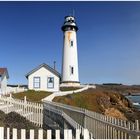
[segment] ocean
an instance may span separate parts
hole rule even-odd
[[[133,96],[129,95],[131,96],[126,96],[126,98],[128,98],[131,102],[132,100],[133,105],[140,110],[140,96]]]

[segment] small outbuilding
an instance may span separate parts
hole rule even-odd
[[[7,68],[0,68],[0,93],[5,94],[7,91],[7,82],[9,78],[9,76]]]
[[[26,77],[28,80],[28,89],[33,90],[40,90],[52,92],[57,91],[59,91],[59,88],[61,76],[59,72],[56,71],[56,70],[44,63],[40,65],[39,66],[32,70],[28,73],[27,72]]]

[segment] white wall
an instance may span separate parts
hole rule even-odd
[[[7,88],[7,79],[6,74],[3,74],[1,78],[1,93],[5,93]]]
[[[42,67],[40,69],[28,76],[28,88],[31,89],[38,90],[51,91],[49,92],[59,91],[59,81],[61,79],[54,74],[47,70],[46,68]],[[40,88],[36,89],[34,89],[33,84],[34,84],[33,81],[34,77],[40,77]],[[47,85],[47,78],[49,77],[54,77],[54,88],[48,88]]]
[[[72,81],[79,82],[78,64],[78,59],[77,48],[77,44],[76,31],[65,31],[64,34],[64,40],[63,53],[63,57],[62,64],[63,62],[62,69],[62,82],[68,81]],[[74,67],[74,73],[72,74],[70,74],[70,66]],[[70,40],[73,40],[73,47],[70,46]]]
[[[28,90],[24,87],[13,87],[7,86],[6,94],[13,93],[18,93],[23,92]]]

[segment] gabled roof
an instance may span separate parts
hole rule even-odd
[[[5,74],[6,74],[6,77],[9,78],[9,76],[7,68],[0,68],[0,76],[1,76]]]
[[[48,65],[44,63],[35,68],[31,71],[25,75],[28,80],[28,76],[35,72],[41,68],[44,67],[45,68],[57,76],[61,78],[61,74],[54,69]]]

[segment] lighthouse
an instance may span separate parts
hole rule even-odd
[[[77,38],[76,34],[78,30],[77,23],[76,25],[75,17],[71,16],[66,16],[64,22],[64,23],[61,29],[62,29],[63,33],[63,49],[62,66],[62,79],[61,86],[80,86],[79,78],[78,65],[78,59],[77,42]]]

